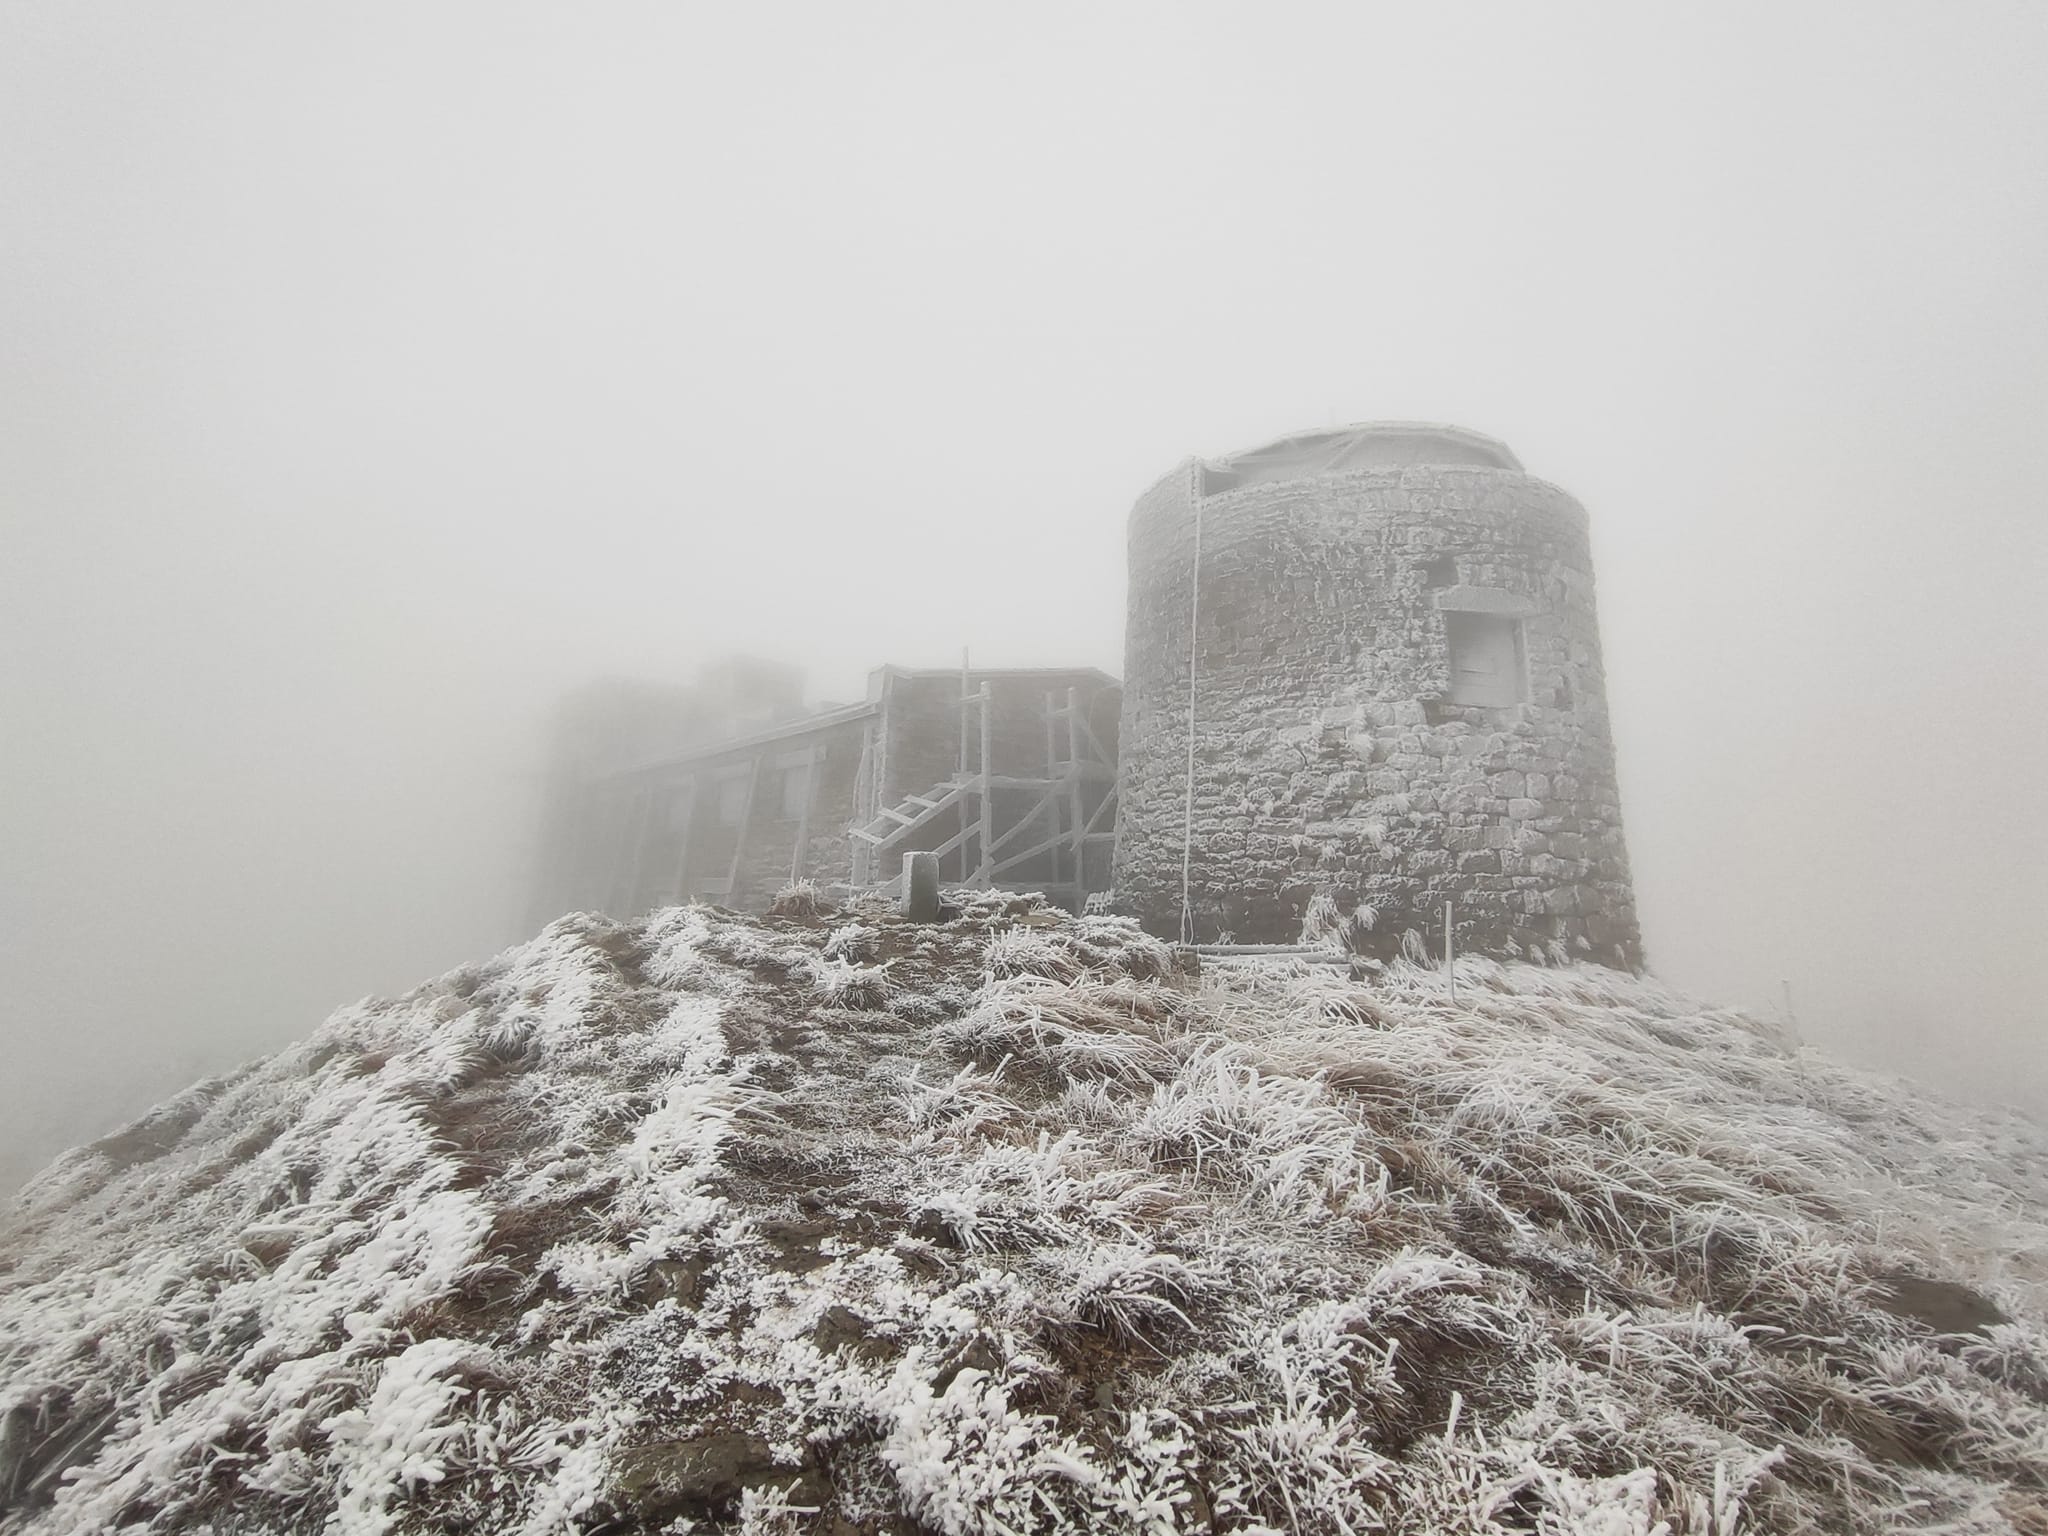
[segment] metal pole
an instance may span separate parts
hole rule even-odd
[[[1196,748],[1195,732],[1196,718],[1199,599],[1199,580],[1202,549],[1203,511],[1198,478],[1193,501],[1194,515],[1193,546],[1190,577],[1188,702],[1186,723],[1187,741],[1184,813],[1184,836],[1181,901],[1181,939],[1184,944],[1192,944],[1195,937],[1191,895],[1192,836],[1194,815]]]
[[[1444,944],[1445,968],[1448,982],[1450,1002],[1455,1006],[1457,999],[1453,932],[1454,914],[1454,903],[1447,899],[1444,909],[1444,919],[1445,925]]]

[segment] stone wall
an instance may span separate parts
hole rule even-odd
[[[681,783],[671,774],[660,787],[639,766],[665,758],[679,759],[722,739],[750,736],[803,715],[800,672],[760,658],[728,655],[703,667],[691,685],[655,684],[623,679],[602,680],[574,690],[558,703],[548,734],[548,767],[543,796],[541,841],[529,914],[535,927],[573,910],[637,911],[640,894],[666,889],[660,856],[641,857],[636,845],[643,835],[665,842],[668,855],[680,851],[673,793]]]
[[[590,785],[593,864],[602,861],[609,878],[586,886],[578,901],[624,917],[672,902],[698,897],[728,906],[758,910],[790,879],[794,868],[821,883],[843,883],[852,876],[850,836],[865,720],[854,719],[696,755],[671,765]],[[808,761],[810,780],[795,804],[785,799],[784,776],[804,773]],[[799,832],[805,841],[802,859],[796,857]]]
[[[1313,897],[1374,909],[1379,944],[1392,945],[1407,928],[1440,947],[1444,901],[1455,900],[1458,943],[1494,953],[1533,947],[1633,966],[1641,961],[1605,699],[1585,513],[1562,490],[1509,468],[1409,465],[1252,485],[1203,498],[1191,873],[1198,939],[1292,940]],[[1117,899],[1159,933],[1179,932],[1188,736],[1189,587],[1201,466],[1191,461],[1145,494],[1130,517],[1130,579],[1116,871]],[[1493,707],[1453,703],[1445,614],[1489,613],[1519,624],[1522,702]]]

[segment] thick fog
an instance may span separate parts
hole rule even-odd
[[[1124,519],[1135,493],[1178,461],[1333,421],[1423,417],[1495,433],[1591,512],[1625,812],[1652,966],[1712,1000],[1795,1012],[1810,1043],[1970,1098],[2048,1106],[2043,1017],[2044,516],[2048,515],[2048,14],[2037,5],[1389,6],[147,6],[9,1],[0,49],[0,505],[4,521],[4,995],[0,1185],[197,1077],[292,1040],[354,996],[395,990],[523,936],[547,711],[564,689],[601,674],[681,679],[720,651],[756,651],[805,666],[816,699],[853,697],[874,663],[1121,664]]]

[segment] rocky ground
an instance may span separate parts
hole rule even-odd
[[[1118,919],[1070,919],[1027,898],[980,897],[935,927],[791,893],[768,919],[676,907],[631,924],[575,915],[490,962],[337,1014],[302,1045],[190,1092],[42,1174],[0,1231],[0,1532],[80,1532],[1543,1532],[2048,1532],[2048,1139],[2021,1122],[1950,1109],[1795,1051],[1764,1026],[1615,971],[1461,962],[1455,1001],[1439,973],[1398,964],[1367,982],[1322,965],[1211,962],[1205,973]]]

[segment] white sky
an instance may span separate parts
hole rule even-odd
[[[676,677],[722,648],[761,650],[808,666],[818,695],[847,697],[874,662],[1090,663],[1121,670],[1123,519],[1135,493],[1176,461],[1338,419],[1443,418],[1498,435],[1591,510],[1630,841],[1654,966],[1715,1000],[1768,1005],[1788,977],[1810,1039],[1971,1096],[2048,1104],[2042,999],[2048,409],[2048,9],[2035,4],[1359,5],[130,5],[0,2],[0,840],[3,863],[0,1167],[92,1133],[198,1074],[301,1035],[338,1002],[409,983],[521,936],[540,715],[560,690],[598,671]]]

